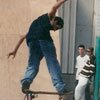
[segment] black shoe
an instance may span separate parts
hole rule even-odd
[[[29,91],[30,84],[26,81],[22,84],[22,92],[26,94],[27,92],[28,91]]]
[[[68,95],[72,95],[73,93],[73,91],[64,90],[63,92],[59,94],[60,98],[59,96],[59,100],[66,100],[66,98]]]
[[[72,94],[74,92],[72,91],[64,90],[64,92],[62,93],[67,94]]]
[[[65,89],[62,93],[62,95],[70,94],[74,92],[73,91],[69,91]]]

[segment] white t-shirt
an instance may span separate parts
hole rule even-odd
[[[79,75],[82,69],[86,63],[89,59],[89,57],[90,56],[86,55],[82,57],[80,56],[81,55],[77,56],[76,60],[76,64],[75,68],[77,68],[76,76],[76,80],[80,79],[79,78]]]

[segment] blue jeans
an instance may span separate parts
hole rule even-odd
[[[28,43],[29,51],[29,55],[28,66],[25,73],[24,79],[21,80],[22,85],[26,80],[29,84],[31,84],[33,80],[36,76],[39,70],[39,68],[40,62],[43,57],[45,57],[49,72],[50,73],[53,84],[55,87],[57,91],[62,93],[64,91],[65,87],[65,85],[62,79],[61,74],[61,69],[58,62],[57,58],[56,51],[54,44],[52,41],[42,40],[35,40],[33,41]]]

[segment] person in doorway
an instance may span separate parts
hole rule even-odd
[[[89,59],[89,56],[85,54],[85,46],[82,44],[78,46],[78,52],[79,54],[76,58],[76,62],[75,69],[76,77],[75,88],[77,86],[79,79],[79,75],[82,69],[85,64]],[[73,100],[75,99],[73,96]],[[74,90],[74,92],[75,92],[75,91]]]
[[[90,48],[86,49],[87,54],[91,60],[91,64],[92,62],[95,66],[96,60],[96,58],[94,54],[94,48],[92,47],[88,47]]]
[[[85,96],[86,94],[85,93],[86,87],[88,83],[90,78],[92,77],[90,76],[93,76],[95,72],[95,55],[94,57],[93,53],[89,54],[89,60],[86,62],[79,75],[79,78],[78,83],[75,89],[75,93],[74,97],[75,95],[75,100],[86,100]],[[89,51],[87,52],[92,52],[92,50],[94,49],[90,48],[88,49]],[[89,97],[88,100],[90,100]]]
[[[94,77],[90,77],[90,78],[85,90],[85,96],[86,100],[91,100],[92,99],[91,96],[90,86],[92,82],[93,78]],[[96,56],[95,58],[94,53],[94,48],[92,47],[88,47],[90,48],[86,49],[87,56],[88,54],[93,64],[95,65]]]
[[[29,55],[28,66],[26,70],[24,78],[21,80],[22,88],[22,92],[25,93],[26,93],[27,90],[29,90],[31,84],[35,78],[39,70],[39,68],[40,62],[43,57],[45,57],[49,72],[51,76],[53,84],[58,92],[58,93],[62,94],[67,92],[65,88],[65,84],[62,79],[61,74],[61,69],[57,59],[56,50],[56,49],[53,42],[52,37],[50,35],[50,30],[56,31],[57,30],[63,28],[64,23],[62,18],[56,16],[57,9],[64,3],[68,0],[57,0],[57,1],[50,11],[49,13],[44,14],[40,16],[35,20],[32,23],[27,34],[21,38],[13,51],[8,54],[8,57],[13,56],[13,58],[15,57],[18,50],[18,49],[24,40],[25,38],[27,43],[27,44],[29,48]]]
[[[80,73],[85,64],[89,59],[89,56],[85,54],[85,46],[83,45],[79,45],[78,48],[79,55],[77,56],[76,61],[76,67],[75,65],[76,71],[76,86],[78,84],[79,76]]]

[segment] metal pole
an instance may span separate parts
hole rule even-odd
[[[95,77],[94,90],[94,100],[99,100],[99,89],[100,87],[99,86],[100,82],[99,84],[100,76],[100,37],[96,37],[96,50],[95,48],[96,52],[95,50],[96,54],[96,72]]]

